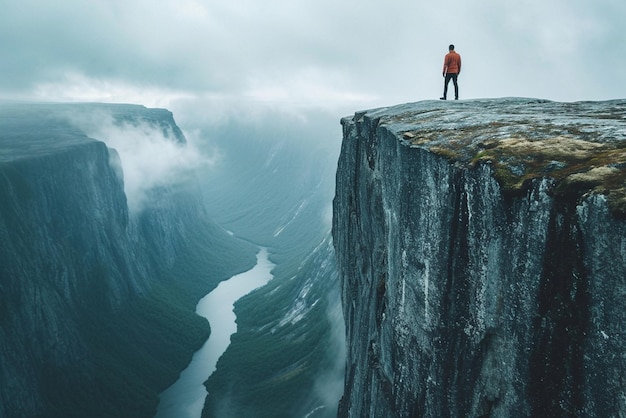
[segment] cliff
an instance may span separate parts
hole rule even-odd
[[[346,385],[339,410],[340,417],[430,417],[620,416],[626,414],[626,387],[624,383],[626,338],[626,230],[625,215],[626,165],[626,101],[563,103],[522,99],[501,99],[448,103],[424,102],[361,112],[342,120],[344,136],[337,172],[334,205],[333,236],[342,287],[342,298],[347,337]]]
[[[84,127],[105,122],[123,128],[131,142],[135,128],[146,134],[146,128],[183,147],[186,141],[169,111],[128,105],[62,104],[4,104],[0,104],[0,333],[0,417],[108,416],[149,417],[155,414],[159,391],[170,385],[208,334],[208,326],[193,313],[196,301],[220,281],[254,263],[254,249],[239,242],[209,220],[193,183],[185,182],[154,187],[148,191],[151,198],[138,213],[130,213],[119,154],[105,143],[108,138],[89,138]]]

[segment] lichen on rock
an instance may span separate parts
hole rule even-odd
[[[626,224],[622,218],[626,211],[626,101],[559,103],[529,99],[496,99],[455,102],[421,102],[361,112],[342,120],[344,136],[338,167],[333,217],[333,237],[341,281],[348,350],[345,391],[339,410],[340,417],[374,416],[391,417],[491,416],[496,417],[559,416],[626,416],[623,354],[626,350]]]
[[[457,103],[422,102],[391,115],[381,118],[381,125],[395,132],[402,140],[464,164],[490,163],[496,179],[506,191],[519,191],[529,180],[548,176],[556,180],[557,190],[576,190],[581,196],[590,193],[605,194],[614,215],[626,217],[626,100],[597,102],[562,103],[524,99],[501,99],[497,100],[479,100]]]

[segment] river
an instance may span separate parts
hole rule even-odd
[[[208,320],[211,327],[211,334],[203,346],[196,352],[187,368],[181,372],[178,380],[171,386],[160,394],[160,400],[155,418],[200,418],[207,392],[204,383],[215,370],[218,359],[230,344],[230,337],[237,329],[233,305],[238,299],[255,289],[262,286],[272,279],[271,271],[275,265],[268,259],[268,252],[266,248],[261,248],[257,255],[257,263],[252,269],[240,274],[233,276],[229,279],[220,283],[215,289],[200,300],[196,308],[196,313]]]

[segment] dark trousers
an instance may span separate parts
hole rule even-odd
[[[456,73],[447,73],[445,77],[444,88],[443,98],[446,99],[447,97],[447,93],[449,81],[452,79],[455,90],[455,99],[458,99],[459,95],[458,90],[458,85],[457,80],[458,74]]]

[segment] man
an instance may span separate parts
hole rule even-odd
[[[444,90],[443,97],[439,98],[442,100],[446,100],[449,81],[452,79],[455,90],[455,100],[458,100],[459,95],[458,91],[458,87],[457,78],[460,73],[461,69],[461,58],[459,54],[454,51],[455,46],[451,44],[449,47],[449,53],[445,56],[444,60],[443,71],[443,77],[445,78],[444,85]]]

